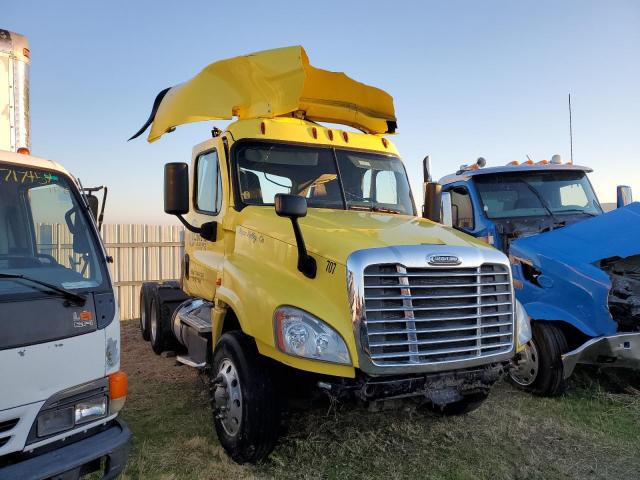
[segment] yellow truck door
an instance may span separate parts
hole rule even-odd
[[[185,252],[188,257],[185,261],[184,281],[186,292],[193,296],[213,300],[218,283],[222,276],[222,268],[224,257],[224,237],[222,233],[222,222],[228,201],[228,195],[224,188],[227,182],[223,181],[224,167],[221,171],[221,164],[224,160],[224,149],[218,137],[197,145],[193,150],[191,169],[191,207],[190,220],[193,225],[200,226],[207,222],[217,222],[217,232],[215,241],[206,240],[198,234],[185,231]]]

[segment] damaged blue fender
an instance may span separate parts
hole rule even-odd
[[[619,257],[624,258],[640,254],[640,203],[636,202],[619,209],[567,226],[529,237],[520,238],[512,242],[509,251],[516,288],[516,295],[533,320],[565,321],[590,337],[612,335],[617,332],[617,325],[609,311],[608,299],[611,283],[609,275],[598,266],[601,260]]]

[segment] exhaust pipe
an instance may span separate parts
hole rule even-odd
[[[29,75],[30,55],[27,37],[0,28],[0,149],[19,153],[30,154],[30,121],[29,98]]]

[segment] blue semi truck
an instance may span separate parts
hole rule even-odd
[[[506,253],[511,261],[516,294],[532,320],[533,338],[517,360],[517,367],[511,371],[510,379],[523,389],[536,394],[549,396],[561,394],[577,363],[640,369],[640,203],[632,203],[631,187],[619,186],[617,208],[605,214],[587,176],[592,169],[563,162],[557,154],[551,160],[514,162],[504,166],[487,167],[483,158],[434,183],[431,178],[428,159],[425,159],[425,217],[447,224],[485,241]]]

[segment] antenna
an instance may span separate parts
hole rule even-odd
[[[571,99],[571,95],[569,92],[568,97],[569,118],[569,122],[570,144],[570,163],[573,164],[573,147],[572,126],[572,120]]]

